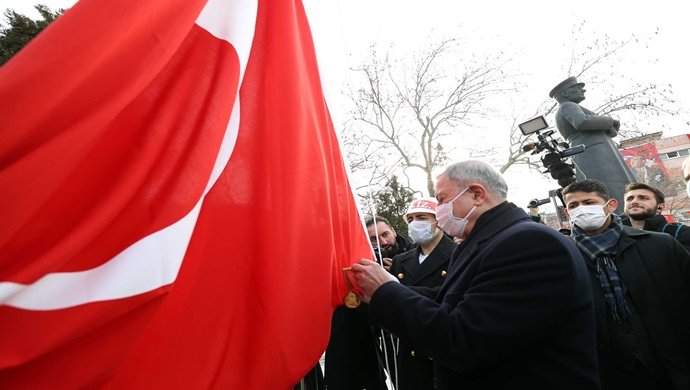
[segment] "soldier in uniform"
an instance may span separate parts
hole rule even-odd
[[[446,277],[450,256],[457,245],[439,228],[436,218],[437,199],[433,198],[422,198],[412,202],[408,208],[405,218],[408,223],[408,232],[410,237],[418,246],[406,252],[393,257],[390,272],[399,279],[401,283],[433,299]],[[418,390],[433,389],[433,362],[422,353],[417,352],[407,344],[400,340],[397,361],[397,390]],[[394,371],[391,380],[395,382]]]

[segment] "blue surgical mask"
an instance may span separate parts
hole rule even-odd
[[[434,236],[434,222],[428,221],[419,221],[415,220],[410,222],[408,226],[408,232],[411,239],[416,243],[421,245],[425,245],[429,243],[433,240]]]

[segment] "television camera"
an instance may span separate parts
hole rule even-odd
[[[539,153],[546,152],[541,158],[542,164],[548,171],[553,179],[557,180],[559,186],[564,187],[576,181],[574,168],[574,164],[565,162],[565,159],[585,151],[585,145],[579,145],[571,147],[565,142],[557,142],[552,136],[555,130],[540,132],[549,127],[542,115],[519,125],[521,132],[525,135],[536,133],[538,141],[528,144],[523,147],[523,152],[530,152],[534,155]]]
[[[552,201],[551,200],[550,198],[540,199],[535,198],[535,199],[530,200],[527,206],[527,208],[536,208],[540,206],[548,203]]]

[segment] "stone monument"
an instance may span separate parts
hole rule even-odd
[[[593,179],[604,183],[609,190],[612,197],[622,204],[626,184],[636,181],[635,177],[628,167],[612,139],[617,135],[620,127],[620,122],[612,117],[599,115],[579,105],[585,98],[584,83],[578,82],[575,77],[570,77],[560,83],[550,91],[549,96],[559,101],[559,108],[555,118],[558,130],[571,146],[583,144],[587,147],[585,151],[572,157],[576,165],[577,180]]]

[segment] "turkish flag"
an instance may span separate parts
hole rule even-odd
[[[371,253],[323,95],[312,38],[301,1],[157,0],[81,0],[0,70],[0,116],[3,120],[0,168],[0,388],[79,388],[83,387],[285,389],[297,382],[316,362],[327,344],[331,312],[346,293],[340,269]]]

